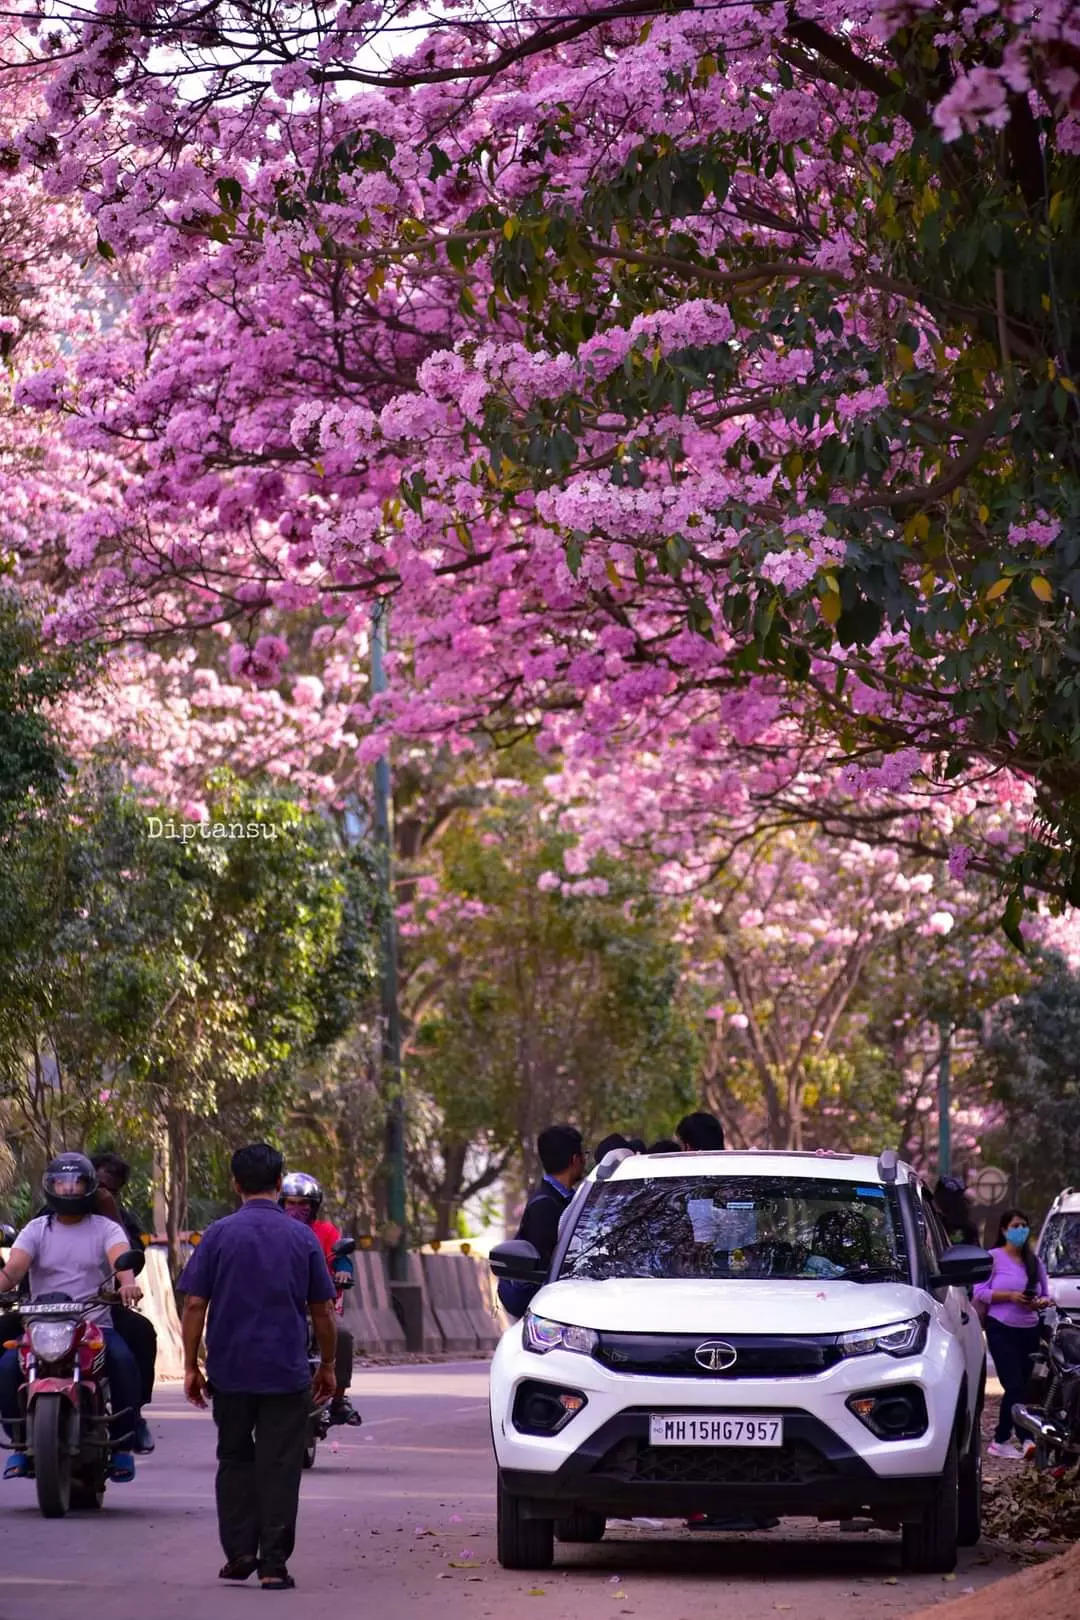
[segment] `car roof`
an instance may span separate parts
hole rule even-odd
[[[1068,1213],[1080,1212],[1080,1189],[1069,1187],[1058,1194],[1051,1207],[1049,1214]]]
[[[875,1156],[813,1151],[771,1150],[705,1151],[658,1154],[629,1154],[610,1172],[612,1182],[661,1177],[763,1177],[817,1178],[878,1186],[883,1183]],[[915,1179],[916,1173],[910,1165],[897,1161],[897,1181],[901,1183]]]

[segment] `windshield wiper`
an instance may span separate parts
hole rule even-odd
[[[827,1280],[850,1280],[858,1282],[874,1282],[886,1280],[908,1281],[901,1269],[894,1265],[865,1265],[847,1268],[835,1275],[835,1277]]]

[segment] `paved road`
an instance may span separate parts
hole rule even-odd
[[[353,1393],[366,1418],[363,1429],[340,1431],[304,1481],[293,1594],[262,1594],[254,1584],[231,1588],[215,1579],[220,1560],[212,1501],[213,1429],[208,1418],[186,1407],[176,1387],[166,1389],[151,1412],[158,1445],[132,1486],[110,1487],[103,1513],[44,1522],[35,1510],[32,1484],[0,1481],[0,1620],[45,1620],[89,1613],[106,1620],[232,1620],[266,1604],[299,1620],[323,1620],[335,1613],[395,1620],[580,1620],[581,1614],[679,1620],[711,1614],[768,1620],[790,1611],[793,1620],[856,1620],[901,1615],[1009,1573],[1010,1565],[981,1551],[965,1554],[956,1580],[900,1576],[894,1538],[780,1531],[756,1537],[697,1537],[667,1525],[661,1533],[616,1526],[602,1545],[562,1549],[559,1568],[539,1577],[501,1571],[495,1563],[493,1473],[486,1412],[484,1364],[464,1363],[360,1371]]]

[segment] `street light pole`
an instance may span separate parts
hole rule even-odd
[[[938,1178],[951,1174],[951,1129],[950,1112],[952,1023],[944,1015],[939,1021],[941,1043],[938,1072],[937,1102],[938,1114]]]
[[[393,897],[393,858],[390,759],[384,752],[374,764],[374,829],[383,885],[383,915],[381,950],[382,1085],[387,1104],[385,1139],[385,1165],[388,1221],[397,1232],[388,1246],[390,1281],[402,1283],[407,1277],[406,1190],[404,1152],[404,1109],[398,981],[397,939]],[[380,601],[373,608],[371,631],[371,683],[373,695],[385,691],[386,606]]]

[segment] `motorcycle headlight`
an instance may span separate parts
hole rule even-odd
[[[918,1317],[880,1327],[846,1333],[838,1336],[838,1346],[845,1357],[882,1353],[897,1357],[919,1354],[925,1346],[929,1321],[928,1315],[923,1314]]]
[[[592,1329],[559,1323],[527,1312],[524,1321],[524,1344],[527,1349],[543,1354],[558,1348],[589,1354],[593,1352],[599,1342],[597,1333]]]
[[[32,1349],[41,1359],[52,1360],[64,1356],[71,1350],[74,1341],[77,1324],[73,1322],[53,1321],[40,1321],[29,1324],[29,1336]]]

